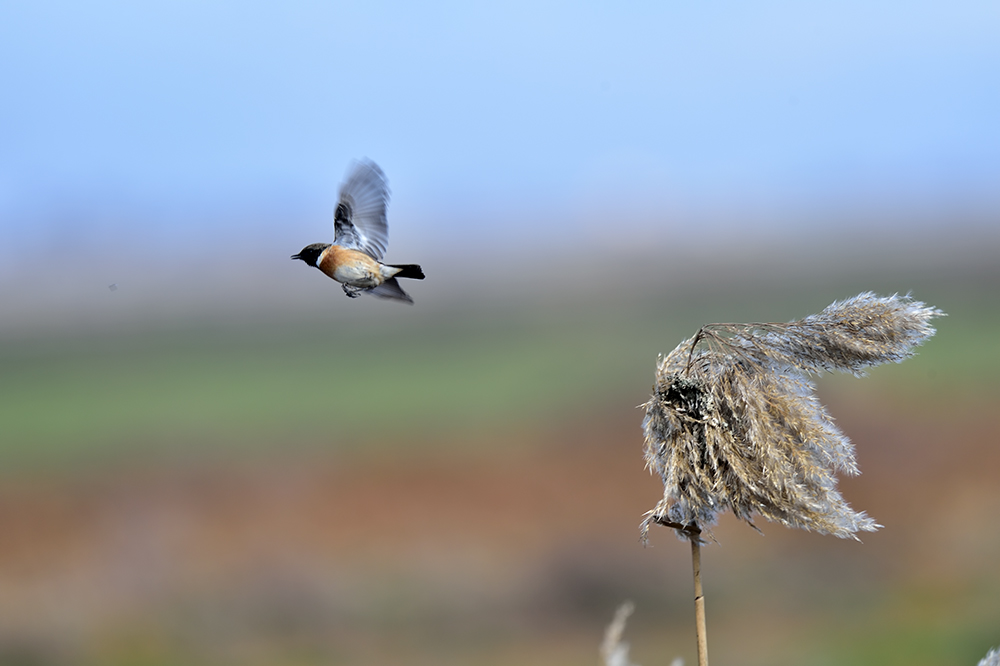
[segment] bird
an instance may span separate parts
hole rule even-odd
[[[340,284],[348,297],[355,298],[365,293],[382,298],[401,301],[412,304],[413,300],[399,285],[397,278],[424,279],[424,273],[418,264],[385,264],[381,262],[388,245],[388,228],[386,211],[389,199],[389,191],[385,175],[377,164],[366,159],[354,163],[341,187],[334,217],[334,243],[312,243],[290,257],[318,269]]]

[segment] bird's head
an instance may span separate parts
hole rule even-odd
[[[296,260],[296,259],[301,260],[310,266],[316,267],[318,258],[327,247],[330,247],[330,244],[319,243],[315,243],[305,247],[298,253],[291,256],[291,259]]]

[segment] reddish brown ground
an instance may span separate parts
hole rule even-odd
[[[7,477],[0,491],[0,664],[27,655],[38,663],[323,663],[379,663],[384,660],[412,663],[595,663],[601,628],[626,596],[638,601],[634,630],[645,637],[648,663],[689,652],[687,548],[664,532],[654,534],[652,549],[639,547],[637,527],[643,512],[654,504],[662,488],[642,469],[639,412],[629,410],[566,427],[533,430],[464,451],[460,444],[401,453],[345,456],[308,454],[224,462],[152,465],[76,473],[38,473]],[[986,405],[950,406],[949,419],[925,409],[895,408],[840,397],[830,407],[858,447],[863,476],[842,482],[847,499],[888,527],[858,544],[763,525],[765,539],[727,517],[715,532],[722,545],[708,547],[705,557],[713,630],[745,651],[781,656],[759,636],[766,614],[784,617],[788,632],[812,613],[837,613],[829,605],[871,598],[871,590],[932,589],[944,594],[942,605],[970,597],[982,613],[998,610],[975,589],[1000,590],[1000,430]],[[653,623],[671,628],[650,635]]]

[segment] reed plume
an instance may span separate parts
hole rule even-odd
[[[754,514],[781,524],[846,538],[882,527],[864,513],[853,511],[836,489],[836,473],[858,474],[852,443],[836,426],[816,396],[810,376],[838,370],[860,376],[869,366],[905,360],[935,332],[928,322],[943,312],[905,296],[880,297],[869,292],[832,304],[820,313],[787,323],[709,324],[658,361],[653,395],[644,406],[645,457],[647,468],[661,476],[665,495],[647,515],[640,528],[644,542],[651,523],[672,527],[680,538],[691,542],[699,666],[708,666],[707,639],[700,556],[703,530],[715,524],[719,514],[727,510],[756,529]]]
[[[944,313],[906,296],[879,297],[869,291],[831,305],[820,313],[787,323],[709,324],[658,361],[653,396],[644,406],[645,458],[647,467],[663,479],[664,495],[641,525],[644,540],[652,522],[674,527],[681,539],[699,538],[702,530],[716,523],[718,515],[728,509],[752,526],[754,514],[784,525],[847,538],[882,527],[863,512],[854,512],[836,489],[836,473],[859,474],[852,445],[817,399],[810,376],[833,370],[861,376],[868,367],[892,361],[901,363],[935,332],[928,321]]]

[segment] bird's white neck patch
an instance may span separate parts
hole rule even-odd
[[[315,266],[318,268],[329,251],[332,246],[329,246],[320,253],[315,262]]]

